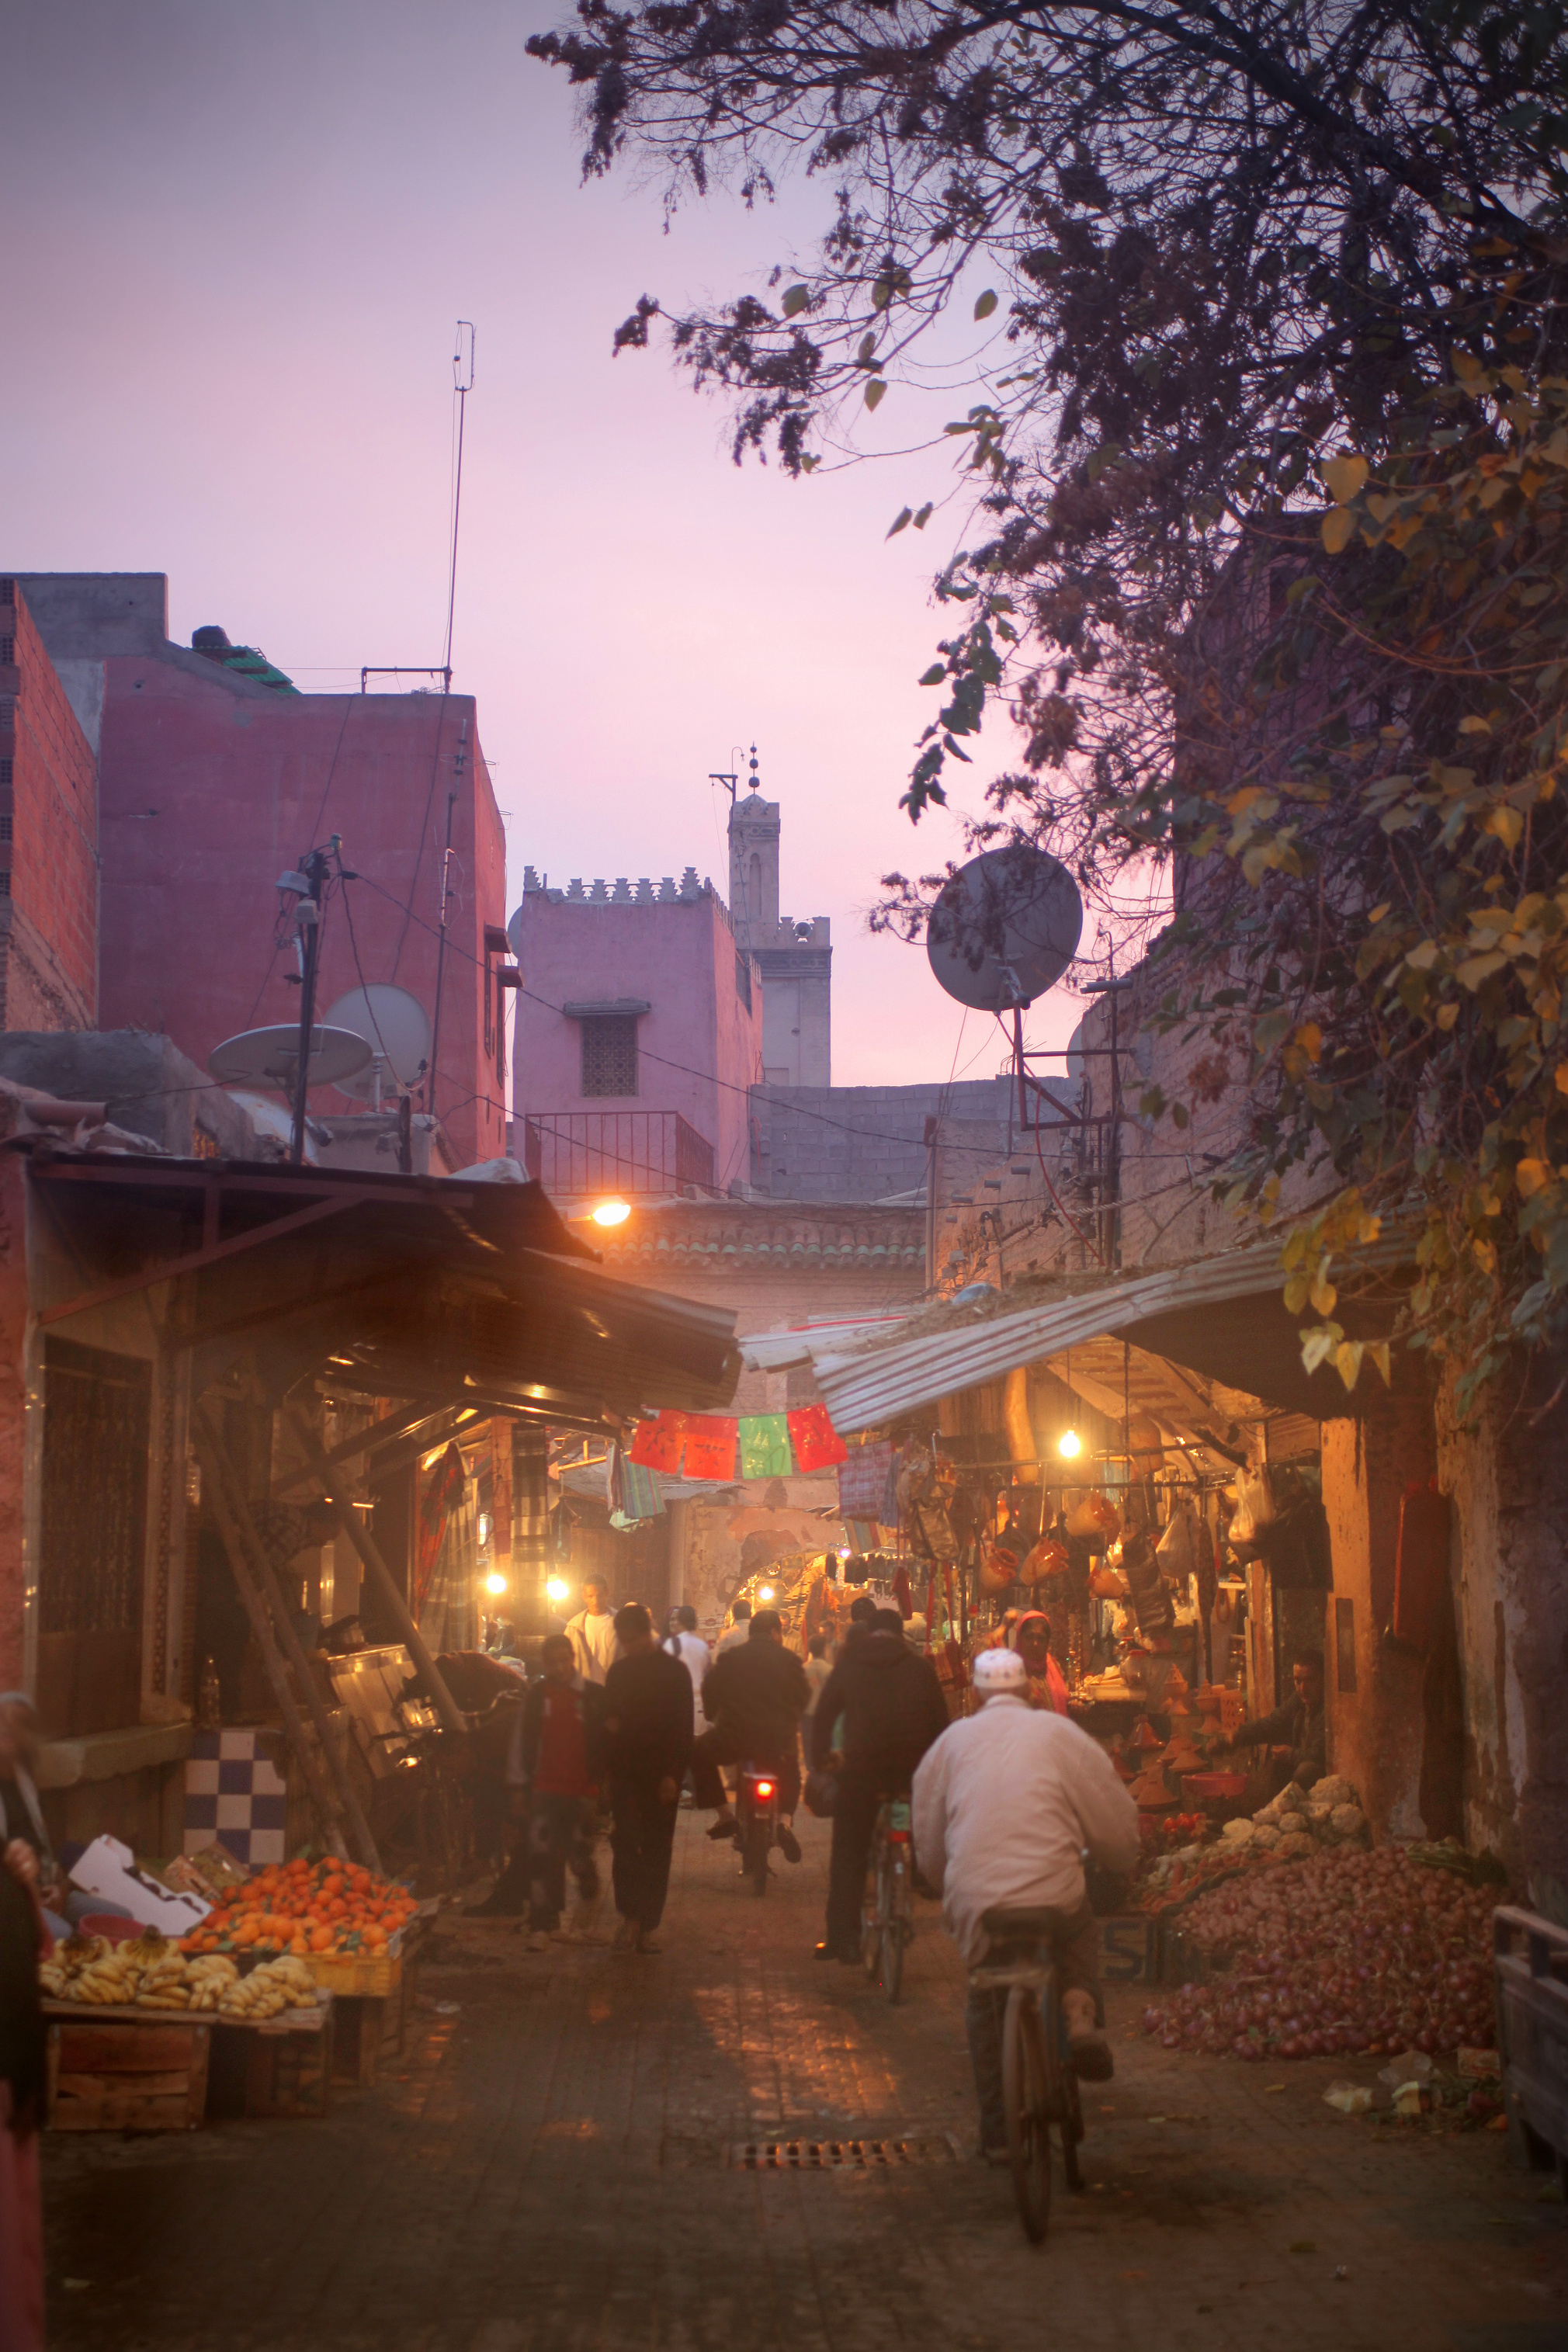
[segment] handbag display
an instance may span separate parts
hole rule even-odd
[[[1102,1549],[1118,1538],[1121,1530],[1121,1517],[1116,1507],[1102,1493],[1091,1492],[1079,1496],[1066,1515],[1066,1531],[1070,1537],[1089,1541],[1094,1548]]]

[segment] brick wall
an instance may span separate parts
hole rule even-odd
[[[986,1079],[902,1087],[755,1088],[752,1097],[754,1146],[752,1182],[757,1191],[773,1199],[870,1202],[922,1187],[927,1174],[926,1118],[941,1117],[945,1161],[967,1178],[1006,1152],[1008,1081]]]
[[[8,1030],[54,1031],[91,1028],[97,1023],[99,903],[97,763],[15,581],[0,579],[0,654],[11,656],[0,662],[0,1024]]]

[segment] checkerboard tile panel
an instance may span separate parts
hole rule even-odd
[[[184,1851],[192,1854],[216,1841],[243,1864],[254,1867],[285,1859],[287,1787],[268,1749],[274,1744],[275,1734],[233,1729],[195,1733],[185,1768]]]

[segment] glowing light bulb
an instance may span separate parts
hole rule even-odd
[[[487,1592],[494,1597],[504,1594],[508,1588],[507,1579],[500,1571],[492,1570],[485,1577],[485,1588]]]
[[[557,1578],[548,1580],[546,1588],[547,1597],[553,1601],[559,1601],[568,1598],[569,1587],[565,1581]]]
[[[775,1597],[775,1589],[771,1586],[763,1586],[759,1589],[759,1598],[764,1602],[771,1602]]]
[[[592,1221],[603,1229],[619,1226],[628,1219],[631,1213],[629,1204],[622,1199],[608,1199],[598,1203],[591,1213]]]
[[[1069,1460],[1078,1457],[1081,1450],[1081,1441],[1076,1430],[1069,1428],[1059,1437],[1058,1451],[1062,1457]]]

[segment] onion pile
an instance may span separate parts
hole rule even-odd
[[[1414,1865],[1396,1845],[1369,1852],[1342,1847],[1304,1864],[1266,1868],[1199,1896],[1185,1917],[1188,1930],[1202,1947],[1233,1953],[1229,1973],[1207,1983],[1184,1985],[1167,2006],[1145,2010],[1142,2027],[1166,2047],[1247,2059],[1293,2059],[1349,2053],[1377,2054],[1491,2047],[1495,2035],[1490,1922],[1498,1890],[1469,1885],[1451,1874]]]

